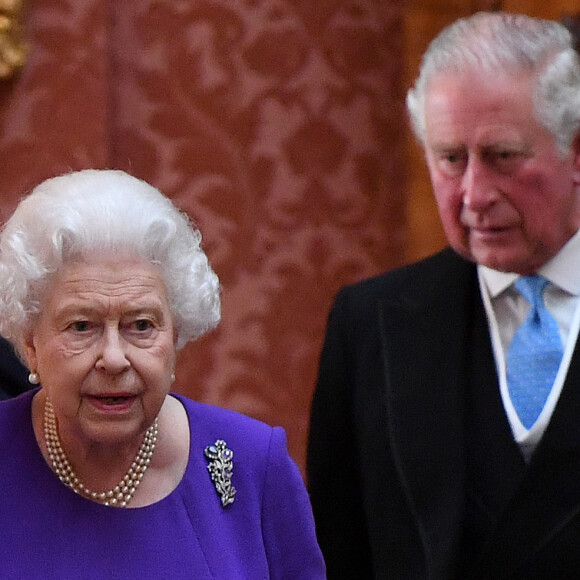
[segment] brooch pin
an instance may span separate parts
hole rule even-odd
[[[233,473],[233,451],[228,448],[226,442],[222,440],[217,440],[214,444],[206,447],[204,451],[205,455],[210,461],[207,467],[218,494],[220,495],[222,507],[226,506],[233,503],[236,490],[232,484],[231,480]]]

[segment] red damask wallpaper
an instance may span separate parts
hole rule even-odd
[[[404,263],[406,184],[402,3],[395,0],[108,0],[30,0],[23,14],[30,55],[19,77],[0,83],[0,219],[5,219],[20,196],[38,181],[60,172],[87,167],[118,167],[153,183],[188,211],[203,233],[206,251],[223,285],[223,320],[218,331],[186,347],[180,356],[175,389],[200,400],[239,410],[287,429],[291,453],[303,469],[309,409],[326,318],[332,298],[340,286]]]

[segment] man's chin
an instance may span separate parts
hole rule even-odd
[[[525,275],[534,273],[541,264],[536,263],[527,256],[518,255],[512,248],[508,249],[494,248],[472,248],[470,255],[470,259],[476,263],[497,271],[515,273]]]

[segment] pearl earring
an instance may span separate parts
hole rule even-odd
[[[40,379],[38,373],[34,372],[31,372],[28,377],[28,381],[32,384],[34,385],[38,385],[40,383]]]
[[[172,384],[173,383],[174,383],[176,378],[175,375],[175,373],[172,373],[170,379]]]

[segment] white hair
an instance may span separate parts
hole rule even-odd
[[[155,188],[143,181],[118,170],[84,170],[45,180],[21,201],[0,234],[0,333],[12,342],[22,356],[23,337],[32,324],[41,306],[42,296],[52,275],[70,260],[103,251],[113,254],[130,254],[148,261],[157,267],[166,287],[177,333],[177,349],[218,325],[220,318],[219,281],[201,247],[201,234],[192,224],[188,216]]]
[[[553,21],[500,12],[479,12],[469,17],[460,19],[446,28],[432,41],[424,55],[415,85],[407,93],[407,106],[415,135],[423,144],[425,137],[425,99],[430,79],[440,73],[451,70],[459,73],[472,70],[501,71],[513,73],[528,71],[535,81],[533,92],[534,108],[537,121],[554,135],[560,153],[564,156],[568,154],[574,139],[580,130],[580,57],[574,49],[573,36],[563,25]]]

